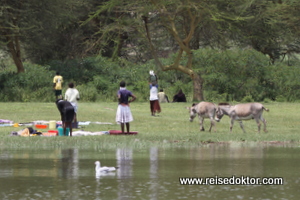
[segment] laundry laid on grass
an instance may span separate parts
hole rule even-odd
[[[51,125],[52,122],[55,122],[55,128],[62,125],[62,122],[60,121],[54,121],[38,120],[30,122],[17,122],[17,123],[10,120],[4,119],[0,119],[0,127],[4,127],[11,126],[15,127],[26,126],[46,125],[48,126],[44,128],[46,128]],[[101,122],[95,121],[97,122],[86,121],[82,121],[84,122],[77,122],[77,124],[74,124],[73,128],[81,128],[78,126],[87,126],[91,124],[105,125],[111,125],[114,123],[106,122]]]
[[[16,127],[27,126],[27,128],[24,128],[18,131],[13,131],[9,134],[12,136],[22,136],[26,137],[33,136],[69,136],[69,128],[66,129],[66,132],[64,132],[61,126],[62,126],[62,121],[54,121],[38,120],[30,122],[16,123],[10,120],[0,119],[0,126],[11,126]],[[101,131],[93,132],[81,130],[75,130],[77,131],[72,131],[72,136],[84,136],[107,135],[123,135],[121,131],[119,130],[115,130]],[[103,125],[106,124],[112,125],[114,123],[106,122],[99,122],[83,121],[85,122],[72,123],[72,128],[77,129],[81,129],[82,127],[80,126],[87,126],[91,124]],[[139,132],[133,131],[132,130],[129,134],[125,133],[123,134],[130,135],[135,135]]]
[[[30,127],[23,129],[16,132],[16,131],[11,132],[10,136],[21,136],[25,137],[36,136],[45,136],[49,137],[52,136],[68,136],[69,134],[69,130],[65,131],[67,132],[66,135],[61,131],[63,130],[57,131],[59,130],[48,130],[48,132],[36,130],[31,127]],[[115,130],[101,131],[93,132],[81,130],[77,130],[79,131],[74,131],[72,132],[72,136],[92,136],[111,135],[128,135],[127,133],[121,134],[123,133],[119,130]],[[128,134],[131,135],[135,135],[139,132],[135,131],[132,131]]]

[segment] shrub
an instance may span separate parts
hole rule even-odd
[[[80,99],[83,101],[91,102],[95,102],[96,101],[98,96],[98,92],[96,88],[93,84],[89,83],[84,85],[79,85],[77,86],[77,90],[78,90],[80,95]]]
[[[206,101],[215,102],[224,102],[228,101],[227,97],[227,93],[220,94],[216,91],[205,91],[204,93],[205,99]]]
[[[279,95],[276,97],[276,101],[279,102],[285,102],[286,100],[286,99],[283,95]]]
[[[273,101],[272,100],[268,98],[266,98],[262,101],[265,103],[269,103]]]
[[[28,63],[24,63],[25,73],[21,73],[17,74],[12,72],[2,73],[1,76],[2,97],[2,101],[18,101],[22,102],[35,101],[41,101],[41,98],[43,99],[42,101],[47,100],[47,101],[51,99],[50,95],[52,90],[52,76],[53,72],[49,70],[49,66],[44,66],[36,65]]]
[[[242,102],[254,102],[254,98],[253,100],[252,95],[248,95],[244,97],[241,101]]]

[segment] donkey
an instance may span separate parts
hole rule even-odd
[[[190,117],[190,121],[191,123],[196,116],[198,114],[200,125],[200,131],[204,131],[205,130],[203,124],[204,118],[209,118],[211,122],[211,126],[210,127],[209,132],[211,132],[212,127],[215,126],[215,121],[214,119],[217,107],[216,105],[210,102],[201,102],[197,104],[193,104],[192,107],[186,107],[189,111]],[[215,131],[217,130],[214,127]]]
[[[262,115],[264,110],[268,111],[270,110],[266,108],[260,103],[249,103],[239,104],[232,106],[227,103],[220,103],[218,106],[215,119],[220,121],[224,114],[229,116],[231,120],[230,131],[231,132],[232,132],[232,128],[235,120],[239,121],[241,127],[244,133],[245,133],[244,127],[242,121],[243,120],[255,119],[258,127],[258,132],[260,132],[260,128],[261,124],[260,125],[260,120],[263,122],[264,126],[264,131],[267,132],[266,127],[266,121],[263,117]]]

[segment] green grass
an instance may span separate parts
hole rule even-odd
[[[118,147],[130,147],[140,149],[147,148],[151,146],[158,146],[164,148],[183,147],[200,146],[206,143],[215,142],[269,142],[274,141],[299,143],[300,139],[299,129],[300,125],[300,114],[297,103],[273,103],[263,104],[271,111],[263,113],[267,122],[268,133],[262,132],[257,134],[257,126],[255,120],[244,121],[245,129],[247,133],[243,133],[237,122],[234,125],[232,134],[229,130],[230,119],[225,115],[220,123],[216,123],[216,132],[208,132],[210,122],[206,119],[204,124],[206,131],[200,133],[198,119],[196,117],[193,123],[189,122],[189,115],[185,107],[190,106],[192,103],[169,103],[161,104],[162,112],[159,117],[154,117],[150,116],[149,102],[141,103],[135,102],[131,104],[131,108],[134,120],[131,124],[131,130],[140,132],[135,136],[115,136],[111,135],[95,136],[65,137],[15,137],[9,136],[11,131],[18,131],[26,127],[0,127],[0,148],[68,148],[68,147],[77,148],[114,149]],[[1,113],[1,119],[8,119],[17,123],[28,122],[38,120],[60,120],[60,115],[54,103],[0,103]],[[82,127],[83,130],[93,132],[120,129],[120,126],[115,122],[115,118],[117,103],[87,103],[79,102],[78,121],[107,122],[114,123],[111,125],[102,125],[92,124]]]

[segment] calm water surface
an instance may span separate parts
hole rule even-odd
[[[155,147],[145,150],[117,149],[113,151],[86,150],[70,149],[30,150],[0,149],[0,199],[105,199],[119,199],[123,200],[130,199],[249,199],[300,199],[299,187],[300,151],[299,147],[260,145],[246,145],[233,143],[231,144],[215,144],[189,149],[177,149],[167,150]],[[281,177],[285,180],[283,185],[180,185],[179,177],[216,177],[224,177],[240,176],[261,177]],[[120,167],[116,172],[97,177],[95,175],[94,164],[95,160],[100,160],[102,165],[113,166]]]

